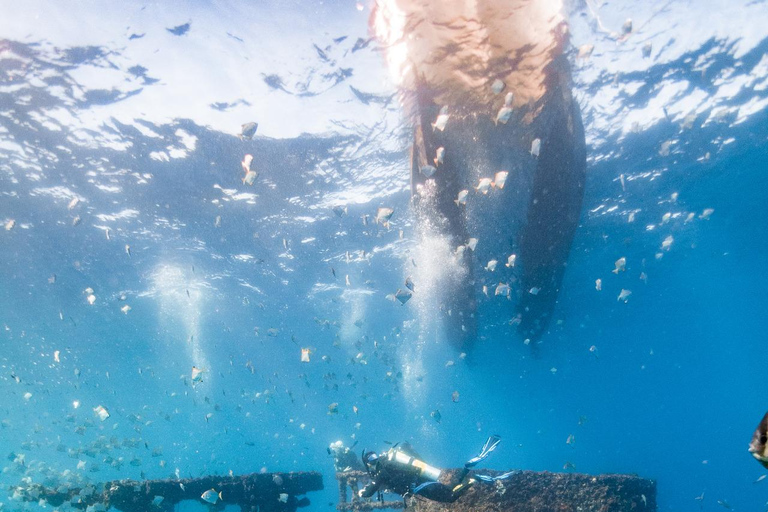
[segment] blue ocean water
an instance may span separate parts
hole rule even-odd
[[[426,251],[410,207],[409,156],[411,130],[368,22],[371,6],[364,2],[180,3],[137,5],[85,2],[72,7],[35,0],[9,10],[0,21],[0,320],[0,440],[3,490],[24,482],[79,485],[121,478],[182,478],[211,474],[312,470],[323,471],[326,491],[311,494],[311,510],[334,510],[336,497],[333,464],[325,449],[333,440],[377,450],[406,439],[437,467],[456,467],[475,454],[487,436],[496,432],[504,440],[485,465],[498,469],[632,473],[657,480],[659,510],[766,510],[768,480],[755,481],[766,472],[746,451],[752,432],[767,409],[764,382],[766,257],[768,102],[768,11],[764,2],[575,3],[564,7],[572,36],[568,56],[587,134],[587,181],[582,212],[552,323],[534,353],[510,324],[513,308],[501,297],[481,297],[478,342],[465,356],[447,342],[432,307],[444,289],[439,281],[403,306],[386,299],[414,269],[428,277],[445,262],[416,259]],[[41,510],[2,491],[2,510]],[[244,182],[241,162],[250,153],[258,176],[252,186]],[[389,228],[372,220],[380,206],[395,209]],[[237,137],[247,121],[260,124],[253,141]],[[627,17],[634,21],[630,37],[617,38]],[[192,366],[203,369],[201,383],[191,382]],[[626,258],[626,272],[611,273],[620,257]],[[480,239],[477,273],[487,264]],[[584,44],[594,46],[589,59],[577,56]],[[99,405],[110,413],[103,422],[94,411]],[[310,362],[301,362],[302,348],[309,348]]]

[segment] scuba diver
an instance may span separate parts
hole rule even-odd
[[[330,444],[327,450],[328,454],[334,457],[334,465],[336,472],[358,471],[364,471],[365,469],[362,465],[352,449],[356,443],[349,447],[344,446],[343,442],[339,440]]]
[[[372,481],[357,493],[360,498],[369,498],[379,491],[387,491],[399,494],[405,498],[412,496],[420,496],[435,501],[449,503],[454,502],[478,481],[491,482],[505,479],[517,472],[513,471],[498,476],[478,475],[466,480],[469,471],[488,456],[500,442],[500,436],[493,435],[489,437],[479,454],[465,463],[462,470],[454,481],[455,485],[444,485],[438,481],[442,471],[423,462],[407,442],[401,443],[380,454],[363,451],[362,459]]]

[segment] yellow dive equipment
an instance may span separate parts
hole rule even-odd
[[[407,466],[411,466],[419,470],[419,475],[433,481],[437,481],[442,470],[431,466],[422,461],[408,455],[397,449],[390,449],[387,454],[387,459]]]

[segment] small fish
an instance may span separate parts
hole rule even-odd
[[[436,120],[432,125],[433,131],[437,129],[437,130],[444,131],[447,125],[450,116],[449,116],[447,107],[443,106]]]
[[[511,289],[509,285],[505,283],[499,283],[496,288],[495,291],[495,296],[503,295],[504,296],[508,298],[509,298],[511,293]]]
[[[512,116],[513,110],[510,106],[502,106],[498,112],[496,117],[495,122],[498,126],[499,123],[506,124]]]
[[[348,274],[346,275],[345,276],[345,284],[348,288],[349,287],[351,286],[351,282]]]
[[[281,503],[287,503],[289,496],[287,493],[280,493],[278,499]]]
[[[703,210],[702,214],[699,215],[699,219],[704,220],[709,220],[709,217],[714,213],[714,209],[710,208],[708,208]]]
[[[377,212],[375,217],[375,221],[377,224],[381,224],[388,228],[389,226],[389,222],[395,211],[391,208],[385,207],[381,207],[377,209]]]
[[[89,305],[93,305],[94,304],[96,300],[96,296],[94,294],[90,294],[86,297]]]
[[[628,223],[633,223],[635,219],[636,212],[630,212],[628,216]]]
[[[615,269],[611,272],[618,275],[618,273],[622,271],[626,271],[626,257],[622,257],[615,261]]]
[[[442,422],[441,421],[441,413],[436,409],[430,413],[430,416],[438,423]]]
[[[217,493],[214,489],[211,489],[206,491],[201,495],[201,499],[206,502],[215,505],[218,501],[223,499],[221,492]]]
[[[563,467],[564,470],[570,470],[575,469],[575,465],[569,461],[566,461],[566,462]]]
[[[686,218],[684,222],[684,224],[687,224],[693,220],[695,216],[695,213],[689,213]]]
[[[622,26],[622,35],[625,36],[629,35],[632,31],[633,27],[633,22],[631,18],[628,18]]]
[[[250,154],[246,154],[241,162],[242,169],[245,174],[249,173],[251,171],[251,167],[254,157]]]
[[[639,279],[642,281],[646,284],[647,284],[647,276],[645,272],[641,272]]]
[[[434,159],[434,163],[436,167],[444,163],[445,149],[444,147],[439,147],[436,151],[436,156]]]
[[[508,258],[508,262],[504,265],[509,268],[514,268],[515,266],[516,260],[516,256],[515,254],[511,254]]]
[[[456,199],[454,201],[457,205],[458,206],[462,205],[466,205],[469,191],[465,189],[466,190],[461,190],[458,194]]]
[[[768,477],[768,475],[762,474],[764,475],[762,475],[756,479],[753,483],[756,484],[762,481]]]
[[[664,224],[668,223],[671,218],[671,212],[666,212],[662,217],[661,225],[662,224],[663,226]]]
[[[125,244],[125,253],[130,257],[132,256],[131,249],[130,245]]]
[[[346,214],[348,210],[346,206],[342,206],[338,205],[332,208],[332,210],[337,217],[341,217]]]
[[[476,238],[469,238],[469,239],[466,245],[470,250],[475,251],[478,241],[478,239]]]
[[[491,259],[487,264],[485,268],[485,270],[492,272],[494,272],[498,263],[498,261],[494,259]]]
[[[301,362],[309,363],[310,361],[310,349],[308,348],[302,348],[301,351]]]
[[[274,475],[272,479],[273,483],[277,486],[279,487],[283,485],[284,482],[282,477],[279,475]]]
[[[452,402],[456,403],[460,402],[459,401],[460,396],[458,391],[454,391],[451,396]]]
[[[258,176],[258,173],[254,171],[250,170],[248,170],[242,179],[243,184],[245,184],[251,186],[253,185],[255,181]]]
[[[717,500],[717,503],[721,506],[727,509],[732,509],[731,505],[725,500]]]
[[[529,291],[529,293],[535,296],[539,293],[541,289],[538,287],[532,287]]]
[[[72,226],[78,226],[81,222],[82,220],[80,216],[78,215],[72,219]]]
[[[568,438],[567,436],[566,444],[570,445],[572,448],[575,444],[575,438],[574,434],[569,434]]]
[[[258,128],[258,123],[252,122],[242,124],[240,138],[243,140],[252,140],[255,135]]]
[[[534,157],[538,158],[540,154],[541,144],[541,139],[537,138],[532,141],[532,143],[530,153]]]
[[[768,413],[766,413],[762,419],[754,433],[748,449],[749,453],[768,470]]]
[[[602,289],[602,281],[599,277],[595,282],[595,288],[597,291],[601,291]]]
[[[479,184],[474,188],[478,191],[485,195],[487,195],[487,194],[490,189],[492,184],[492,180],[489,178],[482,178],[479,180]]]
[[[78,197],[74,197],[70,202],[68,205],[68,209],[71,210],[75,208],[79,203],[79,199]]]
[[[415,286],[410,276],[406,278],[405,282],[405,286],[410,290],[413,292],[415,292]]]
[[[163,496],[155,495],[152,501],[152,505],[156,507],[160,507],[160,504],[164,501],[164,497]]]
[[[429,165],[425,165],[420,168],[420,172],[427,178],[431,178],[435,173],[437,171],[436,167]]]
[[[195,366],[192,366],[191,373],[191,379],[193,383],[198,383],[203,382],[203,376],[204,370],[201,369]]]
[[[497,78],[498,79],[495,79],[491,86],[492,91],[496,94],[500,94],[505,88],[506,87],[505,83],[501,80]]]
[[[400,303],[404,305],[407,302],[412,298],[412,294],[410,291],[406,290],[398,289],[396,293],[395,292],[395,297]]]
[[[61,351],[57,350],[55,351],[54,352],[54,360],[56,363],[60,363],[60,352]]]
[[[648,58],[651,56],[652,50],[652,43],[648,42],[642,48],[642,57],[644,58]]]
[[[625,176],[622,172],[622,174],[620,174],[620,182],[622,187],[622,191],[626,191],[626,187]]]
[[[128,305],[126,304],[120,308],[121,312],[122,312],[125,314],[127,314],[132,308]]]
[[[111,229],[107,228],[105,230],[105,236],[108,241],[111,240],[110,235],[110,230]]]
[[[591,56],[594,50],[594,45],[589,44],[585,44],[580,46],[578,52],[577,59],[582,59],[586,60]]]
[[[487,285],[483,285],[482,290],[483,294],[487,297],[489,296],[488,291],[488,289]]]
[[[671,246],[674,241],[674,239],[671,235],[666,237],[662,243],[661,248],[663,250],[669,251]]]
[[[630,290],[622,289],[617,299],[617,301],[622,301],[627,304],[629,296],[633,293]]]
[[[500,171],[495,174],[494,180],[492,184],[496,188],[503,189],[509,174],[507,171]]]
[[[331,403],[328,407],[328,414],[337,414],[338,412],[338,408],[339,404],[335,402],[333,403]]]
[[[16,223],[14,219],[11,219],[7,221],[5,225],[5,229],[6,231],[10,231],[15,227]]]
[[[220,228],[221,226],[221,216],[216,216],[214,222],[214,227],[216,228]]]
[[[101,421],[104,421],[110,417],[110,415],[106,408],[104,408],[104,407],[100,405],[96,407],[93,410],[97,415]]]

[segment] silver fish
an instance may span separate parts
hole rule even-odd
[[[762,419],[754,433],[749,446],[749,453],[768,470],[768,411]]]

